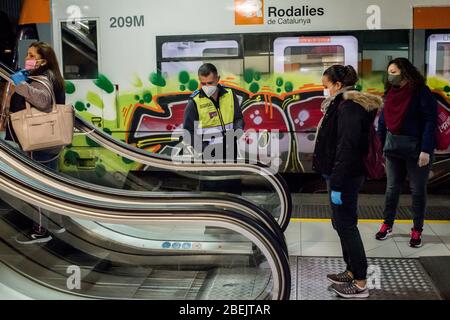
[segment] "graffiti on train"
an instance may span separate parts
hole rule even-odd
[[[256,150],[249,145],[256,144],[258,149],[265,148],[270,149],[271,141],[277,140],[281,162],[279,168],[281,172],[311,172],[311,166],[316,130],[322,115],[320,105],[324,98],[320,75],[291,73],[265,75],[248,68],[241,77],[230,74],[222,75],[221,84],[232,88],[240,101],[248,134],[244,134],[239,141],[238,147],[242,157],[250,157],[249,150]],[[185,71],[180,71],[177,77],[167,78],[159,73],[151,73],[146,80],[135,75],[130,83],[130,89],[119,89],[103,74],[89,84],[66,82],[66,89],[69,101],[73,103],[78,113],[109,134],[122,141],[153,153],[172,154],[174,146],[179,142],[174,133],[182,129],[184,110],[190,96],[199,86],[196,76]],[[99,147],[86,136],[79,136],[74,139],[73,148],[66,151],[62,165],[65,170],[75,169],[77,159],[84,158],[97,159],[92,153],[109,151],[92,148],[79,148],[84,146]],[[427,80],[437,99],[444,127],[450,115],[450,83],[445,79],[434,77]],[[98,163],[92,164],[100,174],[113,165],[115,171],[119,168],[123,171],[144,169],[138,164],[115,154],[110,154],[111,162],[107,164]],[[361,78],[356,87],[360,90],[380,95],[384,93],[382,73],[368,78]],[[271,136],[273,130],[277,130],[276,137]]]

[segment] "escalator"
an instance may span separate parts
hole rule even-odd
[[[1,213],[1,235],[0,254],[1,262],[11,270],[47,288],[84,298],[142,299],[222,299],[226,298],[245,299],[284,299],[289,296],[290,282],[288,258],[280,243],[259,221],[239,212],[219,207],[197,205],[181,206],[168,204],[162,205],[120,205],[97,200],[88,201],[84,198],[36,182],[3,163],[0,163],[1,198],[4,203]],[[23,245],[17,242],[15,237],[29,227],[31,222],[27,217],[31,216],[38,205],[47,216],[64,214],[65,218],[77,221],[66,225],[68,229],[62,234],[53,234],[54,239],[44,244]],[[151,227],[160,226],[160,234],[149,232],[150,239],[142,239],[134,243],[124,243],[117,239],[101,236],[92,229],[83,227],[98,222],[118,229]],[[70,286],[68,272],[79,269],[79,285]],[[218,236],[203,233],[206,227],[219,227],[228,231]],[[33,292],[21,292],[30,297],[35,297]],[[220,296],[230,291],[231,296]],[[49,230],[54,226],[50,222]]]
[[[288,299],[290,288],[290,278],[286,245],[281,230],[271,214],[241,197],[223,194],[193,193],[170,193],[121,190],[80,181],[54,172],[30,160],[18,150],[0,140],[0,198],[3,202],[0,208],[0,255],[2,279],[20,278],[21,282],[30,282],[23,286],[9,283],[10,290],[17,290],[18,294],[32,298],[42,298],[49,294],[59,298],[171,299]],[[17,242],[17,235],[27,232],[35,215],[39,206],[50,230],[64,226],[67,232],[52,234],[53,238],[49,243],[26,245]],[[207,229],[219,229],[219,233],[207,233]],[[23,288],[35,288],[32,293]]]
[[[70,164],[66,174],[74,178],[95,184],[117,189],[138,190],[147,190],[163,192],[198,191],[199,181],[240,181],[242,191],[241,196],[263,208],[274,216],[284,232],[291,218],[292,204],[291,196],[286,184],[280,175],[271,171],[268,167],[258,163],[214,163],[200,162],[184,157],[178,160],[168,156],[148,152],[127,144],[106,133],[77,115],[75,121],[76,132],[75,139],[85,139],[90,146],[79,152],[74,152],[67,148],[62,152],[61,160],[65,165]],[[0,63],[0,76],[9,81],[12,70]],[[134,170],[124,170],[125,164],[131,164]]]

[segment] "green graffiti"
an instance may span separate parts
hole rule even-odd
[[[189,82],[190,78],[189,73],[186,71],[181,71],[179,74],[179,82],[183,84],[187,84]]]
[[[135,74],[133,78],[133,82],[132,85],[136,87],[142,87],[143,85],[142,81],[139,76]]]
[[[64,163],[67,165],[76,165],[77,163],[77,161],[80,157],[78,153],[70,150],[66,152],[64,156]]]
[[[143,99],[147,104],[151,102],[152,100],[152,95],[150,91],[145,91],[143,97]]]
[[[97,94],[93,92],[89,91],[87,94],[86,99],[92,104],[99,107],[99,108],[103,108],[104,107],[103,102],[100,96]]]
[[[85,137],[86,143],[87,145],[91,147],[100,147],[100,145],[99,145],[94,141],[88,137],[87,136]]]
[[[153,85],[161,87],[165,87],[166,85],[166,81],[160,73],[159,72],[157,73],[152,73],[150,77],[150,81]]]
[[[284,82],[282,78],[280,77],[279,76],[276,80],[276,84],[279,88],[280,87],[282,86]]]
[[[77,111],[82,112],[87,110],[87,109],[84,103],[80,101],[76,101],[78,102],[75,102],[74,106]]]
[[[244,78],[245,82],[249,84],[253,81],[254,77],[254,73],[253,69],[246,69],[244,72]]]
[[[361,85],[360,83],[356,85],[355,88],[356,90],[360,91],[364,90],[363,89],[362,83]]]
[[[76,91],[74,83],[70,81],[65,81],[65,90],[67,94],[72,94]]]
[[[448,93],[449,91],[450,93],[450,86],[445,86],[443,89],[444,91]]]
[[[197,81],[193,79],[189,81],[188,86],[189,91],[193,91],[197,90],[199,85]]]
[[[99,74],[99,78],[94,81],[95,85],[109,94],[111,94],[114,90],[114,86],[109,79],[105,76],[101,74]]]
[[[259,91],[260,87],[258,83],[252,83],[249,88],[249,90],[253,93],[257,93]]]
[[[138,101],[140,100],[140,96],[139,95],[135,95],[134,98],[137,102]]]
[[[179,89],[180,87],[180,91],[185,91],[186,90],[186,86],[184,85],[180,85]]]
[[[287,83],[286,81],[285,87],[285,91],[288,92],[288,93],[293,91],[293,86],[292,82],[288,81]]]
[[[126,164],[130,164],[134,163],[134,161],[124,157],[122,157],[122,161]]]
[[[261,79],[261,73],[257,71],[255,71],[254,76],[254,80],[256,81],[260,81]]]
[[[97,177],[101,178],[105,176],[106,174],[106,169],[104,165],[100,164],[98,164],[98,166],[97,164],[95,168],[95,172],[97,176]]]
[[[281,88],[277,88],[277,93],[281,93],[282,91],[282,89]]]
[[[139,101],[140,104],[144,104],[146,102],[142,99],[140,100]]]
[[[103,128],[103,131],[109,135],[112,135],[112,131],[108,128]]]

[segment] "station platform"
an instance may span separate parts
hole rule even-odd
[[[428,208],[423,234],[423,246],[419,248],[408,247],[410,230],[412,226],[410,200],[410,195],[401,196],[398,219],[394,227],[393,236],[383,241],[376,240],[374,236],[382,223],[383,195],[360,195],[359,204],[359,228],[368,259],[369,269],[368,277],[372,280],[369,300],[431,300],[450,299],[450,197],[429,195]],[[330,284],[326,278],[326,274],[342,272],[345,268],[340,243],[336,231],[332,228],[326,194],[294,194],[293,199],[293,217],[285,233],[290,259],[292,281],[291,300],[333,300],[340,299],[328,289]],[[377,284],[374,277],[378,277]]]

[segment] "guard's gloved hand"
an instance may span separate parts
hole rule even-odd
[[[331,175],[330,177],[330,175],[322,174],[322,177],[326,180],[330,180]]]
[[[17,85],[23,82],[26,82],[28,79],[29,72],[26,70],[20,70],[12,75],[11,77],[12,81],[13,79],[14,85]]]
[[[333,191],[331,191],[331,200],[333,204],[338,205],[342,205],[343,203],[341,199],[341,192]]]

